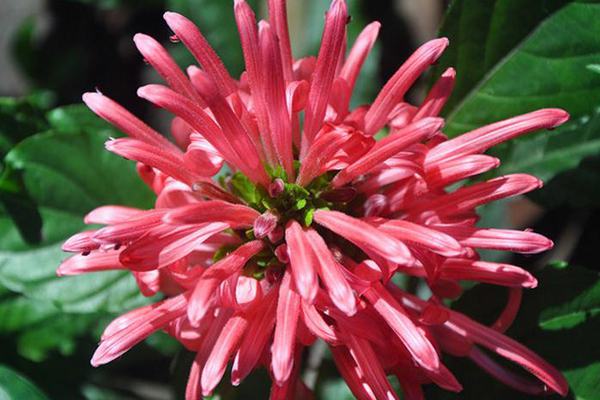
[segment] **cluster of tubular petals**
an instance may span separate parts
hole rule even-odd
[[[254,13],[243,0],[235,0],[235,13],[247,70],[234,81],[195,25],[179,14],[165,13],[166,23],[200,63],[182,72],[159,42],[140,33],[133,39],[145,59],[168,84],[140,87],[139,96],[173,113],[172,143],[101,93],[85,93],[83,100],[93,111],[129,136],[107,141],[107,150],[136,161],[139,175],[157,195],[154,209],[144,210],[114,205],[97,208],[87,215],[84,222],[105,227],[76,234],[63,245],[66,251],[77,253],[63,262],[57,273],[67,275],[107,270],[130,270],[144,295],[164,294],[164,300],[132,311],[114,320],[106,329],[91,363],[96,366],[112,361],[159,329],[167,332],[196,354],[185,395],[191,400],[212,393],[231,362],[231,381],[236,386],[255,368],[266,367],[272,378],[271,399],[303,398],[311,394],[301,378],[303,352],[317,340],[326,341],[341,374],[357,399],[398,399],[387,378],[394,374],[401,384],[405,399],[423,399],[422,385],[432,383],[451,391],[460,391],[462,386],[441,361],[442,353],[466,357],[507,385],[530,394],[567,393],[567,384],[559,372],[535,354],[502,333],[512,324],[520,304],[522,288],[535,288],[537,281],[530,273],[516,266],[479,260],[477,249],[501,250],[528,254],[548,250],[553,242],[533,232],[476,227],[476,207],[492,201],[528,192],[542,186],[537,178],[517,173],[449,190],[445,188],[499,166],[499,160],[483,153],[492,146],[528,132],[552,128],[566,121],[569,115],[558,109],[544,109],[479,128],[450,140],[442,133],[443,121],[438,115],[452,89],[456,72],[450,68],[442,75],[419,107],[404,102],[404,95],[419,76],[438,59],[449,42],[444,38],[425,43],[400,67],[371,104],[350,109],[350,99],[360,70],[376,39],[380,24],[368,24],[347,53],[346,42],[347,9],[344,0],[334,0],[327,13],[319,57],[292,59],[284,0],[269,0],[269,21],[256,22]],[[327,198],[331,207],[314,207],[307,221],[279,209],[261,209],[238,197],[226,180],[215,177],[225,164],[273,201],[325,178],[325,189],[310,196]],[[460,296],[462,280],[507,286],[507,305],[494,324],[487,327],[444,306],[443,300]],[[424,300],[405,291],[391,281],[394,275],[416,277],[430,288],[431,296]],[[498,355],[521,366],[532,375],[519,374],[497,362]],[[254,273],[260,260],[269,260],[259,276]],[[379,141],[373,137],[384,128],[390,133]]]

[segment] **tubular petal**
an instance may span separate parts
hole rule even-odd
[[[499,166],[501,161],[497,158],[484,155],[469,155],[457,159],[441,162],[434,167],[427,170],[426,178],[428,186],[431,188],[446,186],[467,178],[486,172]]]
[[[224,375],[227,364],[230,358],[233,354],[248,326],[248,321],[240,315],[235,315],[227,321],[220,334],[202,370],[201,379],[202,394],[206,396],[210,395]]]
[[[305,114],[304,133],[302,140],[301,160],[306,153],[321,125],[325,116],[326,109],[329,98],[330,91],[332,87],[344,40],[347,18],[347,12],[346,5],[344,0],[334,0],[331,4],[330,8],[326,15],[326,20],[317,62],[310,86]]]
[[[290,181],[293,181],[295,175],[293,165],[292,142],[292,130],[290,114],[287,108],[285,79],[283,73],[283,68],[279,50],[277,44],[277,40],[270,27],[267,23],[261,23],[259,27],[259,38],[265,76],[268,72],[269,76],[264,82],[264,99],[266,108],[269,110],[268,115],[270,128],[271,140],[280,164],[286,172]]]
[[[470,211],[476,207],[484,204],[504,198],[526,193],[542,186],[542,182],[534,176],[523,174],[512,174],[458,189],[454,192],[440,196],[431,201],[422,202],[411,209],[410,213],[414,215],[426,210],[434,211],[439,214],[459,214]]]
[[[514,252],[526,254],[533,254],[548,250],[553,247],[553,242],[542,235],[533,232],[525,231],[484,228],[453,226],[443,226],[439,225],[435,228],[445,232],[456,238],[462,245],[477,248],[489,249]]]
[[[362,372],[364,379],[372,389],[377,399],[399,400],[387,379],[386,374],[369,342],[361,338],[352,335],[348,335],[347,340],[347,345],[351,355],[358,367]]]
[[[454,280],[471,280],[511,287],[516,287],[535,288],[537,285],[537,280],[528,272],[516,266],[505,264],[499,264],[490,262],[455,259],[449,259],[442,265],[440,277],[445,279]]]
[[[422,225],[398,219],[387,220],[382,218],[376,218],[372,219],[367,219],[366,221],[401,241],[420,245],[446,257],[455,257],[463,254],[463,248],[453,237],[441,232],[426,227]]]
[[[202,101],[187,78],[174,61],[163,46],[150,36],[138,33],[134,37],[135,45],[143,56],[174,90],[184,95],[197,102],[202,102]]]
[[[107,141],[105,144],[106,149],[123,157],[134,160],[153,167],[170,176],[190,185],[194,182],[202,179],[201,177],[194,174],[190,171],[181,168],[183,161],[182,157],[165,151],[160,148],[135,139],[122,138]]]
[[[150,309],[148,309],[143,321],[136,321],[137,323],[132,324],[110,336],[103,339],[91,360],[92,366],[97,366],[108,363],[123,354],[136,344],[148,337],[152,333],[160,329],[169,322],[185,313],[185,309],[187,302],[187,298],[183,295],[179,295],[156,304]]]
[[[172,209],[164,213],[162,219],[165,223],[176,225],[197,224],[209,222],[225,222],[235,227],[250,227],[260,215],[257,211],[244,205],[230,203],[218,200],[209,200]]]
[[[127,220],[144,212],[144,210],[122,206],[101,206],[89,212],[84,218],[84,222],[87,224],[112,224],[126,221]]]
[[[242,47],[250,89],[252,94],[255,99],[253,105],[257,121],[260,128],[260,134],[265,153],[269,162],[274,164],[276,160],[276,155],[271,138],[268,118],[269,116],[264,99],[267,80],[265,74],[265,67],[262,63],[265,61],[262,57],[256,20],[254,13],[246,1],[240,0],[236,0],[234,8],[236,20],[241,41]]]
[[[92,238],[96,231],[94,229],[89,231],[83,231],[70,237],[67,241],[64,242],[62,246],[62,250],[68,252],[89,252],[98,248],[99,244],[93,241]]]
[[[348,167],[343,170],[336,176],[332,182],[333,187],[340,187],[351,181],[355,178],[368,172],[391,157],[395,155],[400,151],[414,143],[422,141],[436,133],[443,125],[443,120],[439,118],[425,118],[414,123],[376,142],[375,146],[365,155]]]
[[[435,84],[417,111],[413,118],[414,121],[418,120],[422,118],[438,116],[449,98],[454,87],[456,75],[456,71],[452,68],[448,68],[442,75],[441,77]]]
[[[295,362],[293,357],[296,338],[296,333],[300,309],[300,296],[296,293],[292,287],[292,280],[289,271],[286,271],[279,289],[279,297],[277,307],[275,331],[272,346],[272,351],[271,368],[275,382],[280,386],[287,381],[291,374]]]
[[[202,108],[186,98],[160,85],[148,85],[138,89],[138,96],[170,111],[184,120],[196,131],[202,134],[219,152],[225,159],[233,165],[238,166],[242,165],[241,158],[237,155],[232,146],[229,138],[221,129],[210,116],[208,116]]]
[[[235,83],[225,68],[222,62],[203,36],[197,26],[189,20],[181,15],[173,12],[166,12],[163,17],[171,29],[190,51],[196,59],[208,73],[217,84],[220,91],[223,96],[227,96],[235,91]]]
[[[125,221],[114,223],[97,231],[93,236],[94,240],[100,243],[107,244],[115,244],[126,243],[139,238],[150,230],[160,225],[162,219],[165,214],[165,210],[150,210],[146,211],[140,211],[129,218]]]
[[[379,22],[372,22],[364,28],[357,38],[340,72],[339,76],[347,82],[348,86],[348,90],[351,94],[352,92],[361,69],[365,61],[373,47],[378,36],[381,25]]]
[[[282,61],[283,71],[286,83],[293,80],[293,72],[292,70],[293,60],[288,28],[287,19],[286,0],[268,0],[268,6],[270,22],[275,30],[279,45],[280,57]]]
[[[228,224],[220,222],[215,222],[202,225],[191,225],[164,230],[155,236],[153,235],[145,235],[132,243],[124,250],[120,254],[120,261],[131,270],[136,271],[145,271],[162,268],[175,262],[190,254],[196,247],[212,236],[224,230],[230,228]]]
[[[353,292],[344,275],[341,270],[342,266],[336,262],[322,237],[316,231],[309,229],[306,233],[306,238],[316,257],[318,272],[334,304],[347,315],[352,317],[356,312],[356,300]]]
[[[232,384],[236,386],[247,377],[259,361],[267,344],[273,332],[273,328],[275,324],[277,303],[277,288],[272,288],[270,292],[262,299],[262,304],[257,307],[246,333],[243,338],[233,363],[231,375]]]
[[[375,283],[373,287],[363,294],[367,299],[395,333],[418,364],[427,370],[437,370],[440,366],[440,361],[437,353],[434,347],[415,325],[401,305],[389,294],[381,284]]]
[[[184,155],[184,166],[193,171],[200,176],[205,177],[209,177],[217,174],[223,165],[223,159],[219,153],[203,136],[198,133],[192,133],[190,136],[190,143],[187,147],[186,152]]]
[[[129,112],[117,103],[102,94],[87,92],[82,97],[84,103],[95,113],[107,121],[132,138],[163,149],[163,151],[172,151],[179,153],[179,149],[165,138]]]
[[[468,339],[473,341],[522,366],[560,395],[565,396],[568,391],[568,383],[559,371],[524,346],[490,328],[488,328],[473,321],[469,318],[458,313],[451,312],[451,316],[450,321],[445,324],[453,329],[459,328]]]
[[[426,155],[425,166],[430,166],[441,161],[447,161],[471,154],[481,153],[493,146],[499,143],[506,141],[523,134],[542,129],[550,129],[562,124],[568,120],[569,114],[560,109],[543,109],[488,125],[456,137],[437,146]]]
[[[340,373],[353,394],[358,400],[378,400],[369,383],[365,382],[364,378],[358,366],[348,350],[345,346],[336,346],[330,348],[335,363]]]
[[[526,378],[515,373],[501,366],[484,353],[483,351],[474,346],[471,350],[469,356],[478,366],[501,382],[518,391],[532,395],[539,396],[547,393],[546,387],[542,382]]]
[[[290,263],[291,272],[294,282],[299,294],[309,303],[313,303],[317,294],[318,287],[317,270],[319,262],[314,252],[311,248],[311,244],[308,237],[307,231],[303,230],[298,222],[291,220],[286,227],[285,235]]]
[[[365,133],[369,135],[374,135],[387,123],[391,112],[396,105],[401,102],[406,92],[424,71],[439,58],[449,43],[448,39],[444,38],[429,41],[423,45],[408,59],[385,85],[371,106],[365,117]]]
[[[110,252],[94,252],[86,256],[79,254],[73,256],[62,262],[57,271],[57,276],[63,276],[76,275],[84,273],[111,270],[126,269],[119,261],[119,252],[112,251]]]
[[[396,239],[365,222],[336,211],[317,210],[314,214],[314,220],[319,224],[325,227],[364,249],[372,251],[389,260],[395,263],[411,266],[416,262],[407,247]]]
[[[264,247],[261,241],[251,241],[241,246],[226,257],[208,268],[201,276],[192,293],[188,307],[187,314],[189,320],[193,326],[197,326],[209,309],[210,301],[216,289],[222,281],[229,277],[241,269],[251,257],[258,253]]]

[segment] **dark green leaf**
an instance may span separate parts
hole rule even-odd
[[[132,400],[132,397],[126,396],[113,390],[101,387],[91,384],[85,384],[82,389],[82,394],[86,400]]]
[[[230,183],[234,194],[250,204],[258,204],[261,199],[260,193],[258,191],[256,186],[244,175],[238,172],[231,176]]]
[[[587,69],[588,69],[593,72],[600,73],[600,65],[598,64],[589,64],[588,66],[587,64]]]
[[[122,135],[106,122],[94,114],[89,108],[82,104],[75,104],[54,109],[48,112],[46,116],[51,128],[56,131],[62,133],[78,133],[82,132],[95,133],[99,133],[116,136]]]
[[[59,249],[65,238],[83,228],[82,217],[94,207],[109,204],[119,204],[146,208],[152,205],[153,196],[135,174],[133,164],[103,150],[104,135],[87,133],[73,134],[49,133],[35,136],[24,141],[9,153],[6,158],[11,167],[22,171],[26,189],[38,206],[44,222],[42,233],[43,243],[35,247],[29,247],[22,243],[10,225],[0,223],[0,282],[11,290],[33,298],[52,302],[67,312],[92,313],[103,311],[116,312],[132,308],[144,301],[129,273],[117,271],[57,279],[55,271],[61,261],[68,256]]]
[[[600,348],[592,345],[597,339],[597,333],[600,328],[600,317],[598,313],[600,306],[600,277],[597,273],[581,268],[571,266],[567,268],[557,269],[549,267],[538,274],[539,287],[524,293],[522,308],[508,335],[529,347],[561,370],[569,382],[573,397],[579,399],[597,399],[600,382]],[[459,379],[468,379],[464,392],[457,397],[436,391],[437,395],[431,398],[456,398],[465,399],[494,398],[529,399],[529,396],[520,396],[468,365],[470,361],[450,359],[451,369],[457,373]],[[453,307],[481,322],[488,324],[493,322],[501,311],[506,300],[506,289],[484,285],[479,285],[465,293]]]
[[[0,155],[6,154],[15,144],[29,136],[48,129],[48,125],[44,115],[46,103],[45,104],[43,95],[37,96],[33,95],[28,97],[20,98],[14,98],[6,97],[0,98]]]
[[[16,339],[17,349],[20,355],[33,361],[41,361],[47,358],[50,351],[57,349],[62,355],[69,355],[74,351],[77,337],[88,331],[97,321],[96,315],[77,315],[64,313],[52,304],[48,302],[30,299],[16,294],[6,294],[0,298],[0,335],[11,335]]]
[[[332,379],[324,382],[320,385],[319,390],[319,398],[326,400],[351,400],[355,399],[352,393],[343,379]]]
[[[15,223],[21,235],[26,242],[33,244],[39,243],[41,239],[42,220],[36,205],[25,190],[21,171],[15,170],[9,165],[6,165],[0,177],[0,203],[3,205],[6,212]]]
[[[147,344],[155,349],[162,354],[167,356],[171,356],[175,355],[177,351],[181,350],[182,348],[181,344],[175,339],[173,337],[162,331],[159,331],[149,337],[146,341]]]
[[[597,108],[600,103],[600,75],[588,67],[597,63],[600,52],[600,37],[596,34],[600,29],[600,5],[595,2],[532,0],[525,8],[520,0],[458,0],[453,3],[440,34],[450,36],[452,46],[433,72],[436,77],[448,66],[455,66],[458,72],[457,85],[453,96],[446,109],[447,119],[446,132],[452,136],[492,122],[544,107],[558,107],[566,109],[572,116],[571,122],[552,131],[541,132],[523,137],[495,148],[492,153],[500,157],[504,163],[493,174],[500,175],[517,171],[536,174],[547,181],[560,172],[575,168],[583,158],[600,153],[600,134]]]
[[[126,6],[131,7],[142,7],[149,4],[156,5],[162,4],[162,0],[68,0],[70,1],[83,3],[92,5],[101,9],[111,10],[114,9],[122,8]]]
[[[539,326],[545,330],[562,330],[572,328],[589,320],[594,318],[600,311],[600,277],[597,273],[573,267],[570,267],[564,271],[550,270],[546,275],[556,280],[545,283],[549,287],[545,290],[553,290],[557,291],[567,287],[573,296],[567,300],[556,305],[551,305],[545,308],[540,315],[539,320]]]
[[[543,190],[534,192],[529,195],[533,200],[540,203],[549,208],[558,207],[562,205],[568,205],[576,208],[597,207],[600,203],[600,156],[595,156],[583,160],[576,169],[567,170],[558,174],[545,186]]]
[[[586,3],[586,1],[560,0],[551,1],[543,0],[529,0],[525,8],[521,0],[455,0],[451,3],[438,35],[450,38],[450,46],[433,70],[432,76],[433,80],[449,67],[454,67],[458,71],[456,84],[452,97],[447,106],[447,111],[453,111],[460,108],[459,104],[466,98],[475,94],[479,86],[495,73],[497,68],[507,61],[505,57],[511,58],[529,38],[542,22],[569,3]],[[560,36],[549,41],[565,40]],[[522,70],[527,74],[528,67]],[[579,32],[567,32],[572,35]]]
[[[15,371],[5,366],[0,365],[0,399],[5,400],[47,400],[48,398],[31,382],[26,378]]]

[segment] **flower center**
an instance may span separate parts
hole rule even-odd
[[[285,176],[272,175],[274,179],[268,188],[256,185],[240,172],[222,176],[220,182],[222,187],[259,212],[261,216],[255,221],[253,228],[237,232],[244,242],[252,240],[263,240],[265,248],[248,262],[244,269],[244,274],[259,279],[267,278],[277,280],[288,262],[287,249],[284,236],[285,228],[289,220],[294,220],[307,227],[312,225],[314,212],[319,209],[336,210],[351,213],[352,201],[356,196],[356,190],[350,187],[338,189],[330,189],[330,183],[335,173],[326,173],[315,179],[308,185],[304,187],[294,183],[285,183]],[[213,260],[217,261],[235,249],[227,245],[215,253]]]

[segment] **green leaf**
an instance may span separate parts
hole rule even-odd
[[[97,322],[96,315],[78,314],[69,314],[65,313],[49,302],[30,299],[19,295],[13,294],[0,297],[0,335],[10,335],[16,339],[17,349],[20,355],[30,360],[38,362],[45,360],[55,348],[63,355],[71,355],[75,349],[77,337],[87,333]]]
[[[82,388],[82,393],[85,400],[132,400],[132,398],[128,396],[125,396],[113,390],[101,387],[91,384],[85,384]]]
[[[0,365],[0,399],[5,400],[46,400],[49,398],[41,392],[42,391],[26,378],[15,371],[3,365]]]
[[[168,356],[173,356],[182,349],[181,345],[175,338],[162,331],[160,331],[155,333],[146,339],[147,344],[155,349],[162,354]]]
[[[1,173],[0,180],[0,203],[3,205],[6,212],[13,220],[18,228],[21,235],[26,242],[35,244],[41,241],[41,236],[42,220],[36,205],[27,193],[25,189],[21,171],[15,170],[8,164]]]
[[[595,156],[583,160],[576,169],[567,170],[556,175],[542,190],[534,192],[528,195],[535,201],[549,208],[554,208],[565,205],[577,208],[592,208],[597,207],[600,203],[600,156]]]
[[[453,136],[483,125],[544,107],[558,107],[566,109],[571,115],[571,122],[554,130],[529,135],[496,147],[491,152],[502,159],[503,163],[493,174],[498,175],[519,171],[540,175],[546,181],[563,171],[576,168],[583,158],[600,153],[600,135],[598,109],[600,102],[600,75],[588,67],[597,63],[600,53],[600,5],[590,1],[557,1],[533,0],[528,2],[525,8],[520,0],[457,0],[451,6],[440,33],[450,38],[451,46],[434,71],[434,78],[450,65],[457,68],[457,82],[455,91],[446,109],[447,121],[445,132]]]
[[[508,336],[526,345],[563,372],[569,383],[573,397],[580,399],[597,399],[597,389],[600,385],[600,348],[594,346],[600,326],[600,276],[595,272],[582,268],[571,266],[560,269],[548,267],[537,275],[539,283],[538,288],[524,292],[523,303],[517,318],[508,332]],[[450,369],[466,382],[465,391],[457,397],[439,392],[430,398],[497,398],[530,399],[530,396],[518,395],[471,366],[467,359],[449,359]],[[492,323],[501,311],[506,300],[506,289],[484,285],[478,285],[464,294],[452,307],[479,321],[488,324]]]
[[[16,98],[4,97],[0,98],[0,155],[4,155],[17,143],[25,138],[41,131],[46,130],[48,125],[44,115],[46,105],[44,94],[39,94],[21,98]]]
[[[487,75],[493,73],[495,68],[537,28],[540,23],[566,4],[571,0],[558,0],[549,2],[545,0],[530,0],[525,8],[520,0],[454,0],[450,5],[438,35],[450,38],[450,45],[437,65],[433,68],[432,79],[439,77],[443,71],[450,67],[456,68],[458,72],[453,94],[447,106],[447,111],[457,109],[459,104],[485,80]]]
[[[120,133],[94,114],[85,105],[73,105],[57,108],[48,112],[44,115],[43,109],[44,105],[42,94],[19,100],[5,98],[3,102],[20,105],[14,110],[14,126],[8,123],[8,127],[24,136],[19,139],[44,131],[52,130],[59,133],[81,133],[102,134],[120,137]],[[36,244],[41,241],[40,233],[42,221],[36,206],[24,187],[22,171],[12,168],[10,162],[4,169],[0,178],[0,202],[9,216],[14,220],[23,238],[29,243]],[[9,141],[11,146],[15,144]]]
[[[237,172],[231,176],[230,182],[233,191],[235,195],[241,198],[248,203],[254,205],[259,204],[261,197],[256,187],[246,176],[239,172]]]
[[[116,136],[122,135],[112,126],[97,116],[86,106],[82,104],[75,104],[62,107],[56,108],[48,112],[46,116],[51,128],[61,133],[78,133],[82,132],[95,133],[99,133]]]
[[[352,393],[343,379],[329,379],[321,384],[319,388],[319,398],[327,400],[351,400],[355,399]]]
[[[144,208],[151,207],[154,196],[134,173],[134,164],[103,150],[103,141],[107,139],[106,135],[88,133],[70,134],[47,133],[32,137],[22,142],[7,155],[6,162],[13,168],[22,171],[24,183],[28,193],[38,206],[43,219],[42,243],[31,248],[22,242],[5,217],[0,217],[0,283],[13,291],[21,293],[31,298],[48,301],[65,311],[81,313],[118,312],[132,308],[145,302],[130,274],[126,272],[116,271],[71,277],[58,278],[55,273],[57,266],[68,256],[61,251],[61,244],[65,239],[83,228],[82,218],[90,210],[101,205],[118,204]]]
[[[598,64],[589,64],[591,65],[587,65],[587,69],[588,69],[593,72],[600,73],[600,65]]]
[[[161,5],[163,0],[146,0],[142,1],[138,0],[69,0],[69,1],[82,3],[92,5],[101,9],[108,10],[112,10],[127,7],[138,7],[150,4],[154,6]]]
[[[597,273],[585,270],[572,269],[572,267],[567,269],[564,273],[560,273],[551,272],[552,275],[558,278],[560,276],[560,280],[553,283],[557,286],[548,290],[558,290],[567,286],[574,296],[561,304],[551,306],[543,310],[539,319],[539,326],[545,330],[554,330],[569,329],[581,324],[594,317],[600,313],[600,278]],[[552,282],[546,284],[550,286]]]

